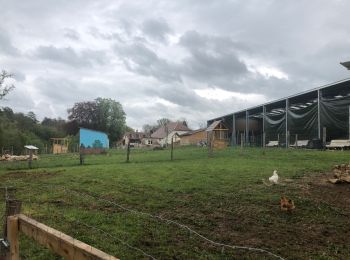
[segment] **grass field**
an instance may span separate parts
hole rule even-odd
[[[23,201],[22,212],[44,223],[122,259],[149,259],[138,248],[157,259],[272,259],[268,254],[213,245],[187,230],[169,222],[137,212],[143,212],[182,223],[210,239],[225,244],[262,248],[288,259],[350,259],[350,185],[333,185],[327,183],[326,178],[334,164],[349,163],[350,152],[312,151],[276,149],[247,149],[242,153],[237,149],[232,148],[215,153],[213,158],[208,159],[206,148],[177,148],[174,153],[175,161],[170,161],[170,151],[151,151],[131,150],[131,163],[125,163],[125,151],[111,151],[106,155],[86,156],[86,165],[80,166],[77,154],[41,156],[32,170],[27,170],[25,163],[0,163],[0,187],[17,187],[15,197]],[[21,238],[20,250],[23,259],[61,259],[27,239]],[[295,200],[296,209],[291,215],[279,210],[279,199],[282,194]],[[266,186],[261,179],[267,179],[276,168],[283,181],[280,185]],[[130,212],[119,206],[134,210]]]

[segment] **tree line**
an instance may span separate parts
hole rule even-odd
[[[0,149],[10,150],[18,154],[23,151],[24,145],[31,144],[37,146],[42,151],[51,146],[51,138],[60,138],[64,137],[68,138],[71,147],[75,147],[79,142],[78,137],[79,127],[83,127],[96,130],[102,131],[107,133],[110,140],[110,144],[114,144],[123,137],[124,132],[131,129],[126,126],[126,115],[121,104],[113,99],[99,98],[94,100],[75,103],[72,107],[67,110],[68,114],[68,121],[61,118],[49,118],[45,117],[42,121],[38,120],[34,112],[28,112],[27,114],[15,112],[10,107],[0,107]],[[6,80],[13,76],[5,71],[0,72],[0,102],[14,88],[14,84],[6,84]]]

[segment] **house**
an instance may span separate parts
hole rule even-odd
[[[187,126],[186,122],[183,122],[179,121],[177,122],[171,122],[159,128],[152,134],[151,135],[152,141],[153,139],[154,144],[156,143],[162,146],[164,146],[168,144],[171,144],[172,140],[172,137],[175,143],[180,141],[180,135],[184,134],[192,130]]]
[[[187,145],[201,145],[206,144],[207,140],[207,134],[206,129],[199,129],[191,131],[190,131],[184,134],[182,134],[178,137],[180,137],[180,145],[184,146]]]
[[[154,142],[150,135],[145,133],[136,131],[137,132],[129,132],[125,133],[121,142],[121,144],[124,148],[130,141],[130,146],[133,147],[137,147],[152,146]]]

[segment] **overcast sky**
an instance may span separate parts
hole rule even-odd
[[[92,100],[98,97],[112,98],[120,102],[126,112],[128,125],[140,129],[144,123],[152,123],[163,116],[172,119],[186,118],[193,128],[211,118],[325,84],[349,77],[350,73],[339,65],[340,61],[350,60],[350,28],[348,19],[350,8],[350,1],[330,0],[246,0],[242,1],[206,0],[147,1],[141,0],[118,1],[60,0],[53,1],[41,0],[0,0],[1,11],[0,36],[0,68],[14,73],[16,89],[0,105],[12,107],[17,112],[34,111],[40,119],[44,117],[67,117],[67,108],[72,107],[75,102]]]

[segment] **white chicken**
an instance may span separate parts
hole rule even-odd
[[[277,173],[277,170],[275,170],[274,169],[273,174],[270,178],[269,176],[269,181],[274,184],[278,184],[278,181],[279,177]]]

